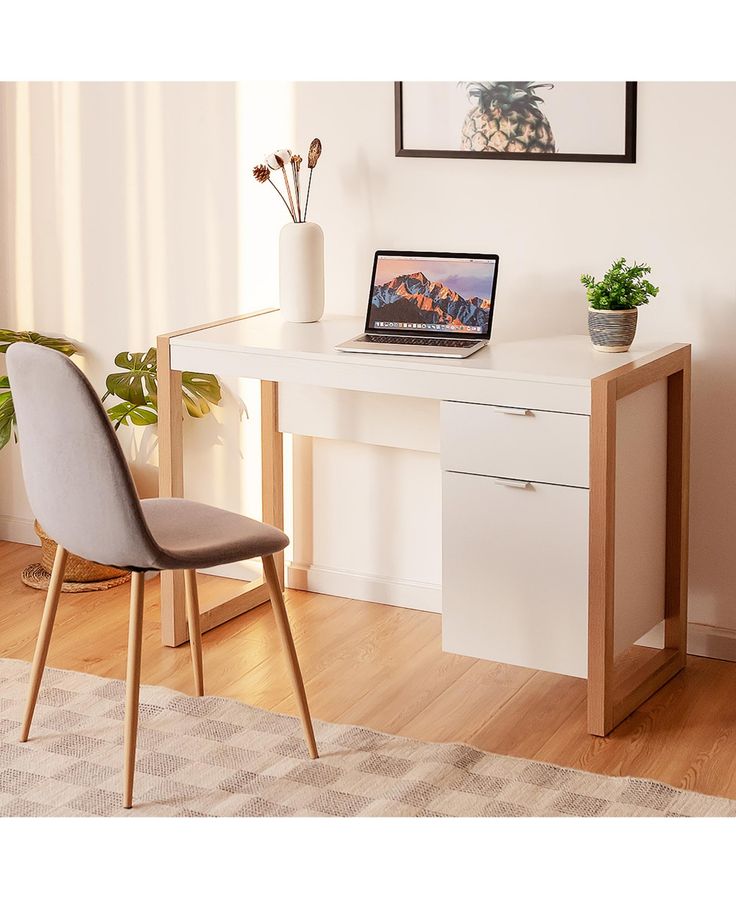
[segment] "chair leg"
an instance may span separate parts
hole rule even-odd
[[[56,551],[54,562],[32,665],[27,703],[21,732],[20,741],[24,743],[28,740],[30,729],[43,674],[63,581],[68,553],[60,544]]]
[[[282,643],[300,714],[310,757],[314,759],[319,758],[305,690],[300,670],[296,651],[274,560],[273,555],[267,555],[262,557],[264,573],[269,589],[271,603]]]
[[[133,571],[131,582],[129,632],[126,683],[125,727],[124,738],[124,808],[132,808],[133,787],[135,764],[139,705],[144,589],[144,573]]]
[[[184,574],[185,582],[186,609],[195,685],[195,695],[204,697],[204,685],[203,660],[200,619],[196,572],[195,570],[186,570]]]

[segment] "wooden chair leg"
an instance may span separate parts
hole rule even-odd
[[[319,758],[305,690],[301,674],[296,651],[291,631],[275,562],[272,554],[262,557],[265,576],[268,586],[275,619],[282,643],[303,726],[310,757],[314,759]]]
[[[39,692],[62,586],[68,553],[60,544],[56,551],[54,562],[32,665],[27,703],[20,738],[20,742],[27,742],[37,699]]]
[[[125,727],[124,738],[124,808],[132,808],[133,785],[135,766],[139,703],[142,639],[144,588],[144,573],[133,571],[131,582],[129,632],[126,683]]]
[[[203,659],[197,581],[195,570],[186,570],[184,574],[185,580],[185,589],[186,609],[195,685],[195,695],[204,697]]]

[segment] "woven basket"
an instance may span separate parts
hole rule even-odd
[[[77,583],[102,581],[127,575],[125,571],[115,568],[94,563],[69,553],[66,566],[64,578],[65,582],[73,582]],[[45,533],[39,522],[35,520],[34,525],[35,531],[41,541],[42,554],[41,559],[41,565],[46,572],[51,573],[57,547],[57,543]]]
[[[589,307],[588,312],[588,321],[590,337],[594,347],[598,351],[615,353],[628,351],[636,334],[638,314],[637,308],[622,310],[596,310]]]
[[[61,588],[63,593],[87,593],[107,590],[130,581],[130,573],[123,571],[123,576],[101,581],[94,581],[76,582],[65,580]],[[25,568],[21,573],[21,579],[24,584],[37,590],[47,591],[50,583],[51,575],[44,569],[40,563],[33,563]]]

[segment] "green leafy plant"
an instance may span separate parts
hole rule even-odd
[[[33,331],[15,331],[7,329],[0,329],[0,354],[4,354],[12,344],[21,342],[32,343],[48,347],[69,356],[74,355],[78,350],[75,344],[63,338],[56,338],[45,336]],[[0,451],[10,440],[12,436],[17,443],[17,432],[15,411],[8,377],[4,374],[0,379]]]
[[[9,387],[9,380],[7,376],[0,376],[0,449],[2,449],[9,441],[15,430],[15,414],[12,396]]]
[[[78,352],[78,347],[73,343],[63,338],[56,338],[45,336],[33,331],[15,331],[4,329],[0,329],[0,353],[6,353],[10,345],[20,342],[32,343],[44,346],[58,351],[68,356],[73,355]]]
[[[122,370],[109,375],[106,380],[106,391],[102,399],[104,403],[111,395],[121,401],[106,410],[116,430],[122,425],[146,426],[156,424],[158,420],[157,399],[157,354],[154,347],[143,353],[121,352],[115,358],[115,365]],[[210,413],[213,405],[221,403],[221,388],[218,379],[212,374],[184,372],[182,376],[182,401],[189,415],[199,419]],[[6,353],[9,346],[19,342],[35,343],[71,356],[78,352],[78,347],[66,339],[45,336],[33,331],[15,331],[0,328],[0,354]],[[0,375],[0,451],[13,437],[17,443],[16,417],[8,375]]]
[[[645,276],[651,272],[651,266],[636,264],[629,266],[624,258],[615,261],[599,282],[593,276],[586,274],[581,275],[581,283],[586,287],[589,306],[597,310],[629,310],[648,303],[650,299],[658,294],[659,288],[650,283]]]
[[[123,371],[111,373],[106,380],[106,393],[102,396],[103,403],[112,395],[121,401],[106,410],[116,430],[122,425],[145,425],[156,424],[158,419],[157,370],[157,353],[155,347],[143,352],[122,352],[116,355],[114,362]],[[221,389],[218,379],[213,374],[182,372],[182,399],[189,416],[201,418],[210,413],[213,405],[221,403]]]

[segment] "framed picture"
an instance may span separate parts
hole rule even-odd
[[[397,156],[479,159],[634,163],[636,146],[636,82],[537,82],[490,81],[486,82],[395,82],[395,135]]]

